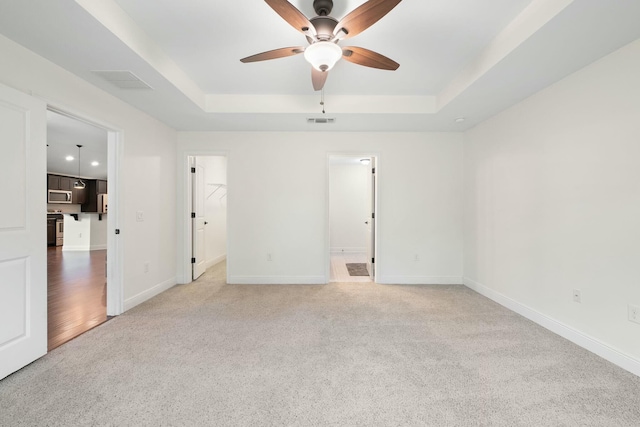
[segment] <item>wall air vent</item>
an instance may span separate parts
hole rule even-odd
[[[122,70],[124,71],[114,70],[93,70],[92,72],[119,88],[129,90],[135,89],[133,90],[144,89],[149,90],[153,88],[143,81],[130,71]]]
[[[307,123],[310,124],[334,124],[336,120],[335,118],[307,118]]]

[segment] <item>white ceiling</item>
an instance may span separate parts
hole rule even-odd
[[[335,124],[309,125],[305,118],[320,116],[319,94],[311,89],[310,66],[299,56],[242,65],[239,59],[262,51],[306,44],[305,38],[277,15],[263,0],[100,0],[43,0],[17,1],[0,0],[0,33],[179,130],[350,131],[463,131],[620,47],[640,37],[640,0],[449,0],[427,1],[404,0],[372,28],[340,44],[360,46],[382,53],[400,63],[397,72],[375,70],[340,61],[331,72],[325,87],[326,115],[337,118]],[[91,70],[131,70],[154,90],[122,90],[93,74]],[[332,15],[339,19],[364,1],[336,0]],[[308,17],[313,16],[312,0],[291,0]],[[460,124],[453,120],[459,116],[467,119]]]
[[[86,178],[107,179],[107,131],[83,122],[47,110],[47,172]],[[67,161],[66,156],[72,156],[73,160]],[[93,166],[91,162],[98,162],[98,166]],[[79,156],[79,150],[77,145],[82,145]],[[78,169],[80,165],[80,175]]]

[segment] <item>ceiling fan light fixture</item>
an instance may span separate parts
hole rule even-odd
[[[314,43],[305,49],[304,54],[305,59],[317,70],[324,72],[331,70],[333,67],[342,56],[342,50],[339,46],[332,42],[324,41],[321,41]]]

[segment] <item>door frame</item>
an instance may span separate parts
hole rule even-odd
[[[193,192],[193,188],[190,169],[191,168],[190,157],[197,157],[218,156],[227,158],[227,194],[229,194],[228,188],[232,187],[230,180],[229,167],[231,157],[229,151],[221,150],[186,150],[178,152],[177,161],[177,176],[178,178],[177,189],[177,234],[177,272],[176,283],[181,284],[192,283],[192,267],[191,263],[193,242],[192,230],[193,226],[191,215]],[[229,224],[230,218],[227,214],[227,223],[226,225],[227,237],[226,243],[227,261],[230,257],[230,229]],[[233,196],[227,196],[227,213],[229,210],[230,199]],[[228,283],[229,271],[227,268],[226,277]]]
[[[376,215],[373,230],[373,236],[375,236],[373,257],[374,257],[376,266],[374,269],[374,275],[371,279],[375,284],[380,270],[380,261],[378,255],[380,251],[379,217],[380,195],[379,197],[380,180],[379,169],[380,171],[381,156],[379,152],[375,151],[355,151],[353,152],[327,152],[326,156],[325,175],[325,271],[325,283],[330,283],[331,275],[331,257],[330,220],[330,178],[331,158],[340,157],[352,158],[356,157],[367,158],[365,157],[375,158],[376,177],[375,196],[375,209]]]
[[[122,129],[107,122],[90,116],[78,111],[58,104],[47,99],[43,99],[47,104],[48,110],[102,129],[107,132],[107,140],[108,168],[107,172],[109,205],[109,211],[107,217],[107,316],[116,316],[124,313],[123,267],[124,256],[123,251],[124,243],[122,235],[116,235],[115,230],[120,228],[120,220],[122,216],[121,191],[123,187],[121,183],[124,138]]]

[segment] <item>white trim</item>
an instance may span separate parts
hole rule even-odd
[[[355,254],[366,254],[366,247],[332,247],[330,250],[331,254],[340,254],[344,253]]]
[[[192,224],[190,216],[191,208],[191,200],[190,157],[203,156],[218,156],[227,158],[227,210],[229,212],[233,197],[232,191],[233,185],[230,181],[229,169],[232,157],[230,151],[218,150],[188,150],[178,151],[177,159],[177,177],[178,181],[176,211],[177,243],[177,248],[176,252],[177,260],[177,274],[176,279],[178,284],[186,284],[192,282],[192,267],[191,263],[192,251],[192,241],[191,228]],[[229,224],[231,218],[227,215],[227,226],[226,257],[231,258],[229,248],[232,235]],[[227,280],[229,276],[229,269],[227,269]]]
[[[376,283],[383,284],[413,285],[463,285],[463,278],[460,276],[378,276]]]
[[[108,245],[104,244],[100,244],[102,245],[81,245],[71,246],[67,245],[62,247],[62,251],[65,252],[86,251],[102,250],[106,250]]]
[[[619,350],[611,347],[599,340],[573,328],[521,303],[471,279],[464,277],[464,284],[469,288],[505,307],[514,312],[519,314],[528,319],[587,350],[624,369],[640,377],[640,361],[625,354]]]
[[[78,245],[74,246],[64,245],[62,249],[63,252],[73,252],[90,251],[90,246],[88,245]]]
[[[120,228],[120,218],[124,217],[123,197],[122,172],[124,165],[124,146],[125,140],[123,131],[108,130],[108,183],[109,213],[107,219],[107,314],[111,316],[120,314],[124,312],[124,244],[125,236],[115,234],[115,230]]]
[[[377,178],[375,192],[375,213],[380,212],[380,185],[379,181],[380,177],[380,164],[381,154],[377,151],[326,151],[325,168],[325,248],[324,252],[325,256],[325,274],[324,283],[329,283],[331,280],[331,256],[332,252],[331,241],[330,200],[331,157],[358,157],[362,158],[367,157],[375,158],[375,165]],[[378,283],[378,278],[381,261],[378,255],[380,252],[380,230],[378,216],[377,213],[374,225],[375,247],[373,257],[377,260],[372,281]],[[366,247],[364,252],[366,253]]]
[[[120,228],[120,222],[119,218],[123,216],[124,209],[121,203],[121,178],[124,165],[124,130],[104,120],[99,120],[87,115],[82,112],[38,94],[31,94],[47,103],[47,110],[51,111],[105,130],[107,134],[108,173],[107,177],[109,184],[109,214],[107,218],[107,248],[108,253],[107,264],[107,313],[110,317],[124,313],[124,237],[120,235],[115,236],[115,229]]]
[[[136,306],[150,299],[171,288],[176,285],[176,281],[175,277],[168,280],[162,282],[134,296],[129,298],[124,301],[124,311],[127,311]]]
[[[291,284],[308,285],[326,284],[325,277],[323,276],[230,276],[228,279],[228,284],[244,284],[267,285],[275,285],[280,284],[287,285]]]
[[[223,254],[210,260],[206,262],[205,267],[207,269],[225,260],[226,260],[226,254]]]

